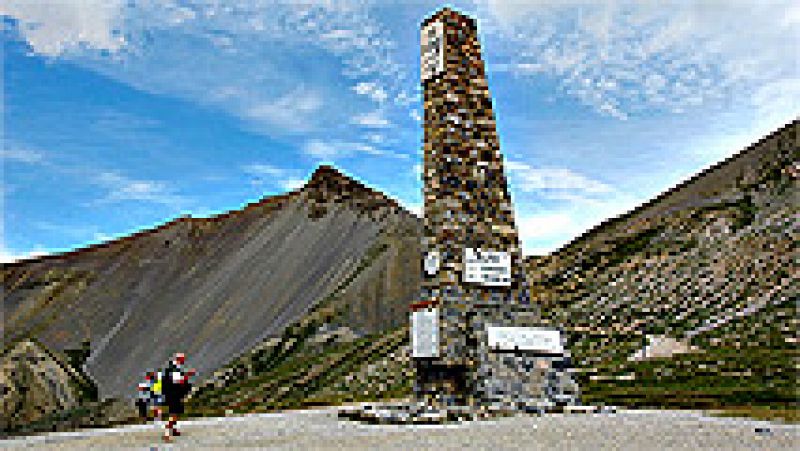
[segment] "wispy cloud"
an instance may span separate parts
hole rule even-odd
[[[517,224],[525,253],[529,255],[549,253],[573,239],[606,219],[619,215],[633,208],[642,201],[627,193],[616,192],[606,197],[595,198],[567,193],[560,193],[570,198],[558,203],[547,206],[532,204],[518,204]]]
[[[125,45],[125,39],[119,32],[123,2],[122,0],[91,0],[47,2],[24,0],[6,0],[0,6],[0,15],[11,16],[22,22],[20,31],[36,53],[52,57],[61,55],[66,52],[78,50],[83,46],[91,49],[115,52]]]
[[[403,203],[404,207],[415,215],[419,217],[422,217],[424,213],[423,210],[423,204],[421,203]]]
[[[248,107],[245,113],[246,117],[259,123],[278,128],[284,131],[293,132],[306,132],[315,128],[317,121],[315,116],[323,106],[322,96],[316,92],[304,89],[296,89],[281,96],[273,101],[259,103]]]
[[[190,201],[189,197],[176,194],[173,189],[168,183],[161,181],[130,178],[121,174],[117,171],[99,170],[95,167],[84,164],[67,163],[46,158],[46,154],[41,151],[15,145],[9,148],[0,150],[0,157],[5,161],[12,161],[35,165],[41,168],[63,176],[68,176],[80,181],[102,187],[105,191],[103,196],[93,201],[95,204],[114,203],[124,201],[141,201],[161,204],[176,208],[185,207]]]
[[[104,187],[107,193],[95,202],[101,204],[128,201],[137,201],[161,204],[176,208],[184,207],[189,201],[187,197],[175,194],[173,189],[164,181],[133,179],[115,172],[101,172],[90,180],[95,184]]]
[[[546,239],[559,237],[563,235],[571,235],[580,230],[580,225],[574,223],[573,216],[565,212],[549,212],[523,216],[518,220],[518,227],[522,236],[523,240],[538,239]]]
[[[624,119],[643,110],[662,110],[676,113],[726,99],[742,102],[750,98],[750,94],[776,81],[799,78],[796,42],[800,32],[800,21],[791,19],[794,9],[791,1],[771,1],[768,6],[734,1],[723,8],[716,2],[671,3],[666,8],[657,3],[568,1],[562,2],[511,2],[487,0],[477,2],[483,28],[500,40],[499,63],[492,66],[494,70],[507,71],[522,77],[550,76],[558,80],[563,91],[606,115]]]
[[[81,225],[63,224],[42,220],[32,221],[31,226],[39,230],[60,236],[66,236],[72,239],[84,240],[90,237],[95,237],[100,233],[95,225]]]
[[[382,155],[385,153],[373,146],[354,142],[333,141],[311,140],[306,143],[303,149],[306,154],[317,159],[332,159],[350,156],[356,153],[364,153],[372,155]]]
[[[44,155],[40,152],[29,149],[21,148],[7,148],[0,150],[0,159],[7,161],[20,162],[20,163],[33,164],[44,162]]]
[[[353,87],[353,91],[360,95],[366,96],[373,100],[377,102],[382,103],[388,99],[388,93],[376,82],[361,82]]]
[[[517,182],[517,188],[527,192],[539,191],[550,192],[560,192],[560,196],[567,192],[574,192],[586,194],[600,194],[614,191],[611,186],[599,181],[594,180],[566,168],[535,168],[526,163],[517,161],[507,161],[506,168],[510,171]]]
[[[254,184],[260,185],[267,182],[277,186],[286,191],[294,190],[303,186],[307,181],[296,176],[297,171],[278,167],[273,165],[262,163],[253,163],[241,167],[244,172],[254,177]]]
[[[365,96],[388,107],[405,107],[401,100],[412,97],[407,91],[415,78],[407,64],[399,62],[395,52],[397,45],[381,20],[374,15],[374,4],[354,1],[332,2],[327,1],[285,2],[246,0],[226,2],[189,2],[170,0],[155,2],[88,1],[82,2],[48,2],[37,7],[30,2],[13,0],[1,10],[20,22],[19,32],[37,54],[68,58],[73,62],[151,93],[171,95],[216,108],[251,123],[257,132],[271,135],[302,132],[323,134],[338,126],[345,127],[349,119],[360,114],[364,127],[386,127],[389,121],[375,113],[357,111],[364,106],[350,100],[356,96]],[[338,72],[339,80],[332,84],[331,72]],[[389,100],[399,99],[392,106]]]
[[[280,181],[280,186],[283,190],[287,191],[291,191],[295,190],[304,186],[307,180],[297,178],[299,179],[285,179]]]
[[[567,168],[535,167],[523,161],[508,160],[505,166],[508,171],[512,187],[519,193],[534,198],[527,202],[517,202],[517,224],[525,253],[538,255],[553,251],[604,219],[621,213],[635,206],[635,200],[632,194],[621,191],[606,183],[591,178]]]
[[[241,168],[247,173],[257,176],[284,177],[287,174],[288,170],[283,168],[277,167],[269,164],[259,163],[254,163],[245,165]]]
[[[355,116],[352,120],[353,124],[369,128],[386,128],[392,125],[390,121],[384,117],[383,111],[377,110],[373,110],[373,111]]]
[[[0,263],[4,264],[37,257],[48,254],[48,252],[42,245],[35,246],[31,251],[20,251],[7,247],[4,244],[0,246]]]

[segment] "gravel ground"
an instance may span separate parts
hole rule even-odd
[[[134,449],[255,448],[311,450],[320,449],[434,449],[439,450],[492,449],[800,449],[800,426],[740,419],[709,417],[697,412],[677,411],[622,411],[612,414],[555,414],[543,416],[520,416],[462,424],[439,426],[375,426],[338,420],[333,409],[316,410],[189,421],[181,423],[183,435],[170,445],[160,443],[161,429],[153,425],[141,425],[111,429],[58,433],[0,441],[0,448],[33,447],[39,449],[102,449],[121,448]]]

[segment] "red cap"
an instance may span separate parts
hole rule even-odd
[[[175,361],[179,364],[184,364],[185,360],[185,355],[182,353],[176,353],[175,356]]]

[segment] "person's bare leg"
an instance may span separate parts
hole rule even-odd
[[[164,430],[163,441],[167,442],[171,441],[172,437],[171,430],[171,415],[166,415],[164,426]],[[163,411],[159,408],[158,413],[159,411],[159,420],[161,420]]]
[[[171,431],[174,437],[175,436],[180,436],[181,434],[179,430],[177,428],[177,422],[178,418],[177,414],[173,414],[170,419],[171,425]]]

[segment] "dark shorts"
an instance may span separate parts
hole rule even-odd
[[[148,402],[144,400],[140,399],[136,399],[136,404],[137,406],[139,411],[140,417],[145,418],[147,418],[148,414]]]
[[[167,400],[164,404],[167,408],[169,414],[182,415],[184,412],[184,403],[181,401],[177,401]]]

